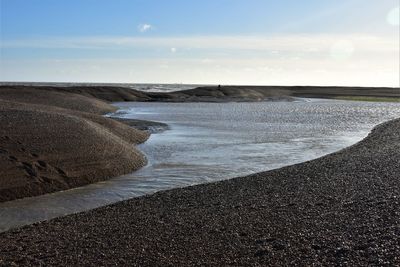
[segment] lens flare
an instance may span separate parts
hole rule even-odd
[[[397,8],[393,8],[388,14],[387,17],[387,21],[390,25],[395,26],[399,26],[400,24],[400,17],[399,12],[400,14],[400,9],[399,7],[395,7]]]

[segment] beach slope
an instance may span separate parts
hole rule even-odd
[[[76,187],[124,174],[140,168],[146,164],[146,159],[133,145],[145,142],[149,134],[108,118],[104,118],[101,114],[117,110],[116,108],[98,99],[77,94],[42,90],[33,88],[11,89],[1,88],[0,93],[0,201],[6,201],[24,197],[28,197]]]
[[[214,183],[166,191],[118,203],[83,213],[68,216],[10,231],[0,234],[0,263],[27,266],[44,264],[53,266],[80,265],[96,266],[101,265],[166,266],[211,265],[215,266],[236,265],[244,266],[331,265],[366,266],[388,265],[395,266],[400,264],[400,185],[399,181],[400,165],[400,118],[375,127],[368,137],[353,146],[315,160],[271,171]]]

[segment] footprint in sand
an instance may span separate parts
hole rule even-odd
[[[39,158],[39,155],[35,153],[31,153],[31,156],[35,158]]]
[[[14,162],[19,160],[14,156],[10,155],[9,158],[9,160]]]
[[[35,163],[35,168],[36,166],[39,170],[43,171],[47,170],[48,165],[45,161],[39,160]]]
[[[37,172],[30,163],[24,162],[22,162],[22,167],[29,176],[37,177],[38,173]]]
[[[8,136],[4,136],[2,137],[1,138],[1,139],[8,140],[10,140],[10,137]]]
[[[55,168],[59,174],[62,174],[60,175],[66,176],[66,173],[61,169],[57,167],[55,167]]]
[[[46,168],[47,167],[47,163],[45,161],[39,160],[37,161],[38,165],[40,165],[42,167]]]

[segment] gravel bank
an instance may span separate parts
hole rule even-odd
[[[15,264],[29,266],[42,264],[53,265],[79,265],[94,266],[127,265],[141,266],[190,265],[251,265],[255,266],[276,265],[344,265],[353,266],[400,265],[400,118],[377,126],[366,139],[342,151],[311,161],[275,170],[220,182],[161,192],[151,195],[122,202],[83,213],[68,216],[14,230],[0,234],[0,261],[4,264]]]

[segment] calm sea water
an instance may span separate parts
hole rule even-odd
[[[114,103],[121,109],[116,113],[109,116],[161,121],[169,124],[169,130],[152,135],[147,142],[139,146],[149,159],[149,165],[131,174],[79,188],[32,198],[0,203],[0,230],[18,226],[90,209],[122,200],[167,189],[226,179],[272,169],[316,158],[351,145],[365,137],[376,124],[400,116],[400,104],[392,103],[377,103],[308,99],[300,99],[295,102],[225,103],[140,103],[136,102]]]
[[[57,86],[61,87],[74,86],[112,86],[123,87],[149,92],[167,92],[178,91],[182,90],[191,89],[201,86],[205,86],[206,85],[194,84],[165,84],[133,83],[69,83],[65,82],[61,83],[51,82],[0,82],[0,86],[3,85],[15,85],[38,86]]]

